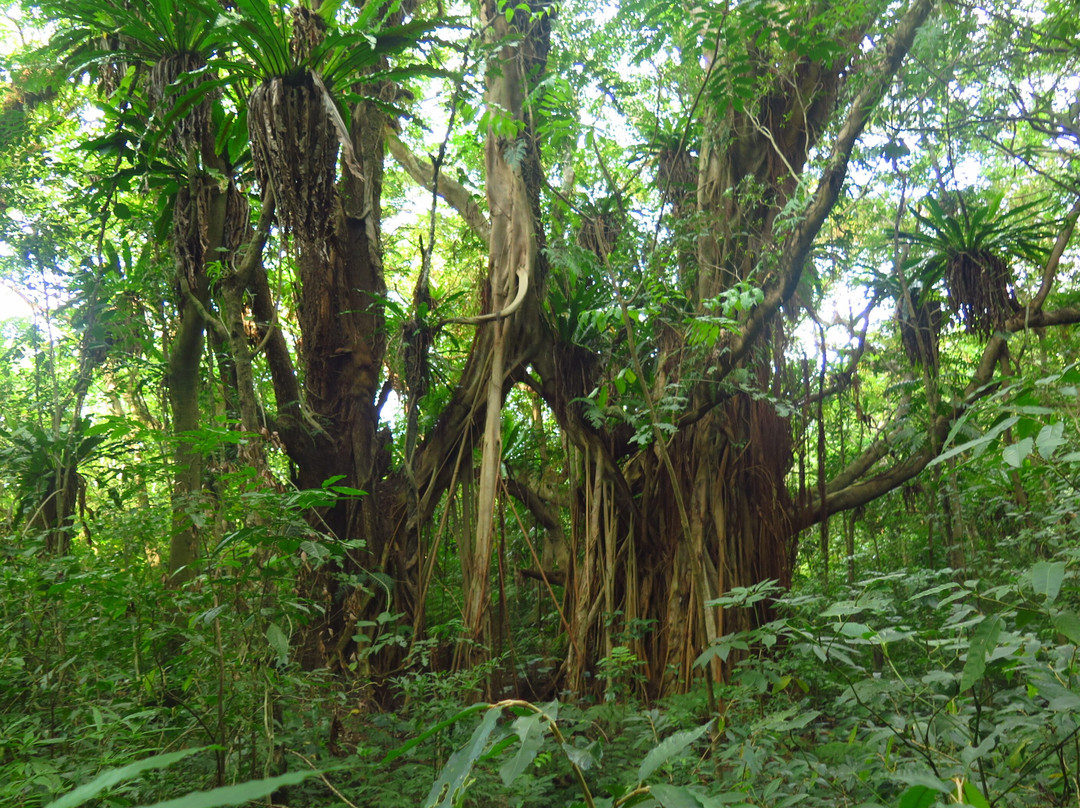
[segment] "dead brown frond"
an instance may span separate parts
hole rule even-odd
[[[906,355],[911,365],[921,365],[929,367],[936,367],[938,354],[939,338],[942,322],[942,310],[940,301],[933,299],[920,301],[913,314],[902,301],[897,309],[897,318],[899,323],[901,340]]]
[[[250,205],[246,195],[241,192],[234,183],[230,182],[226,191],[226,209],[223,238],[223,245],[230,264],[235,264],[238,250],[250,241],[252,232]]]
[[[580,229],[577,238],[578,245],[594,254],[600,260],[607,258],[613,250],[622,228],[621,217],[614,211],[598,211],[593,215],[583,215]]]
[[[974,252],[965,251],[952,256],[946,265],[945,278],[950,309],[959,315],[967,331],[986,337],[1002,325],[1007,317],[1019,310],[1019,306],[1010,288],[1012,278],[1008,263],[1000,256],[990,250],[981,250]]]
[[[203,274],[203,263],[206,259],[208,244],[207,218],[209,206],[211,186],[205,182],[195,182],[197,190],[193,193],[191,185],[184,185],[179,188],[174,204],[173,219],[173,249],[178,265],[178,272],[191,290],[196,289]],[[181,302],[185,298],[181,295]]]
[[[308,60],[313,52],[326,38],[326,23],[318,13],[301,5],[292,6],[291,13],[293,21],[293,33],[290,43],[290,49],[296,64],[302,64]]]
[[[98,74],[98,87],[102,94],[109,97],[119,89],[130,65],[122,57],[123,48],[121,40],[116,34],[103,34],[100,40],[102,49],[115,53],[117,58],[101,63]]]
[[[198,76],[199,71],[205,71],[207,65],[204,55],[196,53],[182,52],[168,54],[155,63],[150,72],[148,83],[150,102],[160,125],[168,121],[168,127],[164,140],[168,146],[185,154],[192,149],[213,148],[211,121],[211,99],[209,93],[188,102],[181,101],[197,84],[213,78],[209,74]],[[196,75],[186,84],[177,84],[186,75]],[[178,103],[186,103],[188,108],[176,108]]]
[[[331,232],[333,219],[335,170],[339,143],[338,135],[328,117],[323,97],[310,74],[294,81],[278,77],[264,81],[250,96],[248,113],[254,169],[260,185],[273,190],[281,223],[302,241],[310,243],[321,241]]]

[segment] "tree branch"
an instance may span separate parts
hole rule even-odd
[[[986,343],[980,362],[963,393],[963,397],[950,414],[936,417],[931,428],[933,436],[938,438],[927,447],[866,480],[858,479],[890,451],[895,432],[879,440],[860,455],[858,459],[829,482],[823,508],[820,498],[811,500],[803,506],[792,521],[795,532],[804,529],[833,514],[860,506],[880,497],[918,475],[936,456],[937,452],[929,447],[942,445],[955,421],[980,399],[997,389],[992,382],[993,373],[1007,344],[1007,337],[999,332]],[[1004,333],[1011,334],[1029,329],[1080,323],[1080,308],[1064,308],[1051,311],[1028,314],[1023,311],[1010,318],[1004,326]]]
[[[763,302],[753,310],[722,361],[721,377],[730,372],[751,349],[777,311],[794,294],[813,243],[827,217],[835,205],[846,179],[848,164],[853,149],[910,48],[919,29],[934,8],[935,0],[915,0],[883,47],[884,52],[872,76],[852,102],[848,115],[837,136],[828,165],[819,180],[818,186],[799,223],[785,241],[779,263],[778,279],[766,288]]]
[[[486,244],[490,243],[491,225],[467,188],[441,172],[438,179],[438,188],[434,188],[434,169],[430,163],[424,164],[414,155],[388,125],[384,131],[387,145],[392,156],[413,180],[423,187],[440,195],[452,208],[458,212],[469,227]]]
[[[1080,215],[1080,198],[1078,198],[1067,216],[1064,224],[1044,267],[1040,287],[1034,298],[1026,307],[1028,311],[1033,313],[1040,311],[1042,306],[1050,292],[1063,254],[1073,234],[1077,220]]]

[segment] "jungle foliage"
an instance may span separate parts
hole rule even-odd
[[[43,0],[2,4],[0,68],[0,290],[0,451],[0,806],[588,806],[1048,806],[1080,801],[1080,363],[1080,278],[1074,232],[1080,212],[1080,7],[1059,0],[745,1],[683,6],[664,0],[431,3],[418,0]]]

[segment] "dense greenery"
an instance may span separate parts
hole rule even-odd
[[[440,3],[349,0],[46,0],[2,4],[0,68],[0,284],[0,504],[0,806],[639,806],[1048,806],[1080,803],[1080,275],[1073,231],[1080,212],[1080,7],[1068,2],[750,0],[699,6],[656,0]]]

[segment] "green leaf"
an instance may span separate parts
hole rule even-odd
[[[1064,562],[1055,562],[1041,561],[1032,566],[1030,573],[1032,587],[1036,595],[1045,596],[1047,605],[1052,604],[1060,591],[1066,568]]]
[[[156,803],[139,808],[217,808],[221,806],[238,805],[265,797],[285,786],[298,784],[309,778],[322,773],[316,769],[307,771],[293,772],[271,778],[250,781],[231,786],[222,787],[203,792],[193,792],[183,797]]]
[[[664,808],[701,808],[701,802],[695,794],[685,787],[675,786],[664,784],[657,784],[650,786],[649,791],[655,800]]]
[[[1058,712],[1074,712],[1080,709],[1080,695],[1073,691],[1052,680],[1038,682],[1037,693],[1047,700],[1049,709]]]
[[[1003,459],[1010,465],[1016,468],[1020,467],[1024,461],[1031,453],[1034,441],[1031,437],[1026,437],[1016,443],[1008,445],[1003,451]]]
[[[321,561],[329,556],[330,552],[323,543],[306,540],[301,542],[300,549],[310,557],[316,561]]]
[[[1050,459],[1057,449],[1065,443],[1064,436],[1064,422],[1059,422],[1052,425],[1043,426],[1036,439],[1036,445],[1040,456],[1046,459]]]
[[[984,446],[996,438],[1007,429],[1013,426],[1020,420],[1018,416],[1011,416],[1002,420],[989,430],[986,434],[953,448],[939,455],[928,463],[927,468],[934,466],[961,453]]]
[[[450,808],[457,803],[458,797],[465,787],[468,778],[475,763],[481,756],[491,734],[495,728],[500,711],[496,709],[489,709],[465,746],[453,753],[450,757],[439,776],[434,783],[424,803],[425,808]]]
[[[955,590],[959,587],[959,584],[952,582],[948,582],[919,592],[912,596],[912,600],[921,598],[947,591],[951,592]]]
[[[853,600],[843,600],[832,604],[819,614],[822,617],[841,617],[857,613],[864,609]],[[920,596],[928,593],[920,593]]]
[[[431,736],[475,713],[490,708],[491,705],[484,703],[477,703],[468,707],[454,715],[429,727],[423,732],[408,741],[400,747],[388,753],[380,762],[380,766],[384,766],[407,752]]]
[[[595,740],[584,747],[577,747],[567,743],[562,743],[562,748],[570,763],[583,771],[588,771],[593,765],[597,764],[602,757],[602,747],[599,740]]]
[[[638,778],[639,782],[643,782],[664,764],[676,757],[708,731],[712,724],[712,720],[696,729],[677,732],[662,741],[650,751],[639,767]]]
[[[929,808],[937,799],[940,792],[934,790],[924,785],[914,785],[905,790],[902,794],[897,804],[899,808]]]
[[[342,0],[330,0],[327,2],[323,2],[319,7],[317,12],[327,23],[331,23],[334,19],[339,9],[342,4]]]
[[[1055,617],[1054,622],[1055,629],[1074,644],[1080,645],[1080,617],[1072,612],[1063,612]]]
[[[839,633],[845,636],[853,638],[867,638],[871,636],[875,633],[872,629],[864,624],[856,622],[846,622],[839,627]]]
[[[502,765],[499,770],[504,786],[509,787],[531,764],[542,745],[547,725],[546,715],[540,713],[533,713],[515,719],[512,727],[520,742],[516,754]]]
[[[987,654],[995,645],[1002,626],[1001,616],[993,615],[982,621],[976,629],[972,637],[959,687],[961,693],[967,690],[983,678],[985,671]]]
[[[103,772],[90,782],[77,788],[49,804],[44,808],[73,808],[86,802],[106,790],[120,783],[133,779],[144,771],[167,767],[187,757],[204,751],[212,747],[201,747],[153,756],[115,769]]]
[[[266,630],[266,637],[272,649],[277,653],[279,664],[284,665],[288,664],[289,654],[289,640],[279,626],[275,623],[271,623]]]
[[[217,606],[213,607],[205,612],[200,616],[204,625],[209,625],[223,613],[228,608],[228,604],[220,604]]]
[[[899,781],[915,787],[924,787],[938,793],[950,793],[953,787],[952,782],[940,779],[929,771],[916,768],[908,769],[902,768],[896,772],[896,777]]]
[[[971,781],[965,781],[963,785],[963,794],[966,803],[974,808],[991,808],[989,801],[985,797]]]

